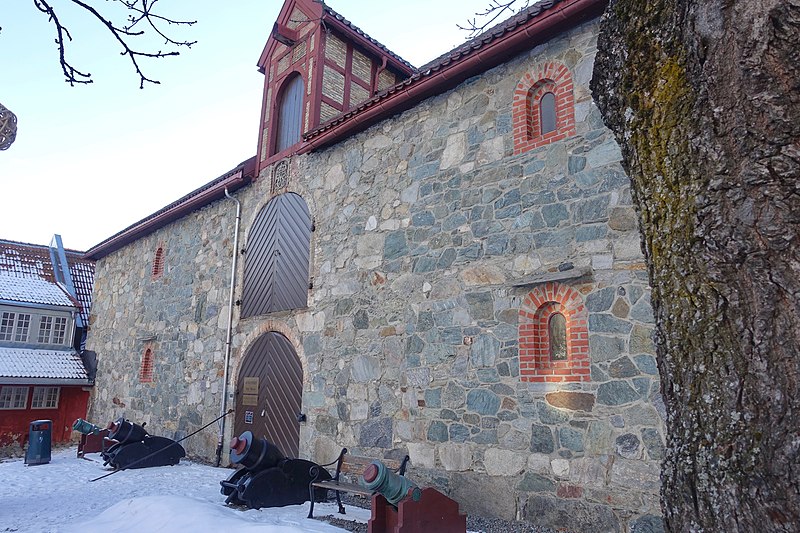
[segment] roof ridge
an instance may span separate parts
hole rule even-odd
[[[321,2],[324,11],[338,20],[347,26],[359,35],[363,37],[367,40],[381,49],[415,72],[418,70],[415,66],[372,37],[345,17],[323,2]]]

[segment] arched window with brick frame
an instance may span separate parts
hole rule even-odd
[[[574,100],[572,74],[566,66],[556,61],[548,61],[536,65],[519,80],[514,93],[512,115],[514,143],[514,154],[520,154],[535,148],[565,139],[575,134]]]
[[[590,368],[588,334],[588,313],[581,295],[571,287],[554,282],[548,282],[534,288],[524,299],[519,312],[519,338],[520,380],[524,382],[550,382],[554,383],[590,381]]]

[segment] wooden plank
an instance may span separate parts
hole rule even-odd
[[[373,494],[375,492],[365,488],[360,485],[353,483],[339,482],[331,480],[326,480],[328,481],[313,482],[311,486],[323,488],[340,492],[349,492],[368,496]]]

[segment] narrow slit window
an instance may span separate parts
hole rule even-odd
[[[550,347],[550,358],[554,361],[558,361],[567,360],[566,320],[563,314],[559,313],[555,313],[551,315],[548,323]]]
[[[140,370],[139,375],[139,381],[142,383],[149,383],[153,382],[153,356],[151,348],[147,348],[144,353],[142,358]]]
[[[163,247],[159,246],[156,251],[154,256],[152,270],[152,278],[155,279],[161,276],[163,272],[164,267],[163,262]]]
[[[554,93],[550,92],[546,92],[542,97],[540,101],[540,113],[541,135],[543,135],[556,130],[556,102]]]

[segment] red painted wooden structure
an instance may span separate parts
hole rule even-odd
[[[86,414],[90,392],[85,390],[83,386],[61,386],[58,407],[53,409],[31,409],[34,384],[27,387],[28,388],[28,396],[25,409],[0,410],[0,447],[19,445],[23,447],[27,444],[29,423],[36,420],[48,419],[52,421],[52,443],[59,443],[69,442],[72,437],[72,424],[78,418],[84,418]],[[15,385],[15,387],[26,386],[25,384]]]
[[[466,533],[466,515],[459,512],[458,503],[433,488],[426,488],[421,491],[421,498],[417,501],[409,497],[401,501],[396,508],[389,503],[383,495],[377,493],[372,495],[372,514],[368,526],[368,533]]]

